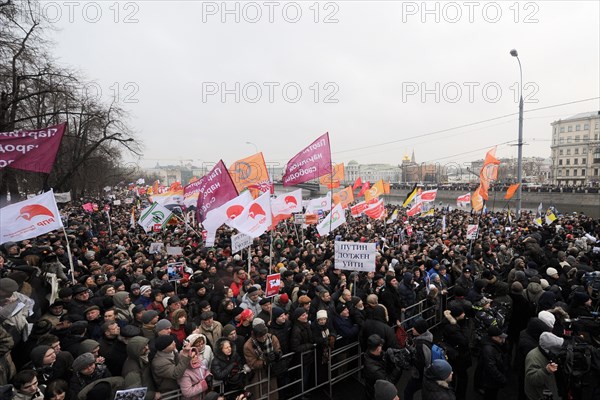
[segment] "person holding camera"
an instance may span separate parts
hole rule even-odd
[[[247,363],[254,373],[249,383],[250,387],[249,390],[253,395],[254,398],[259,398],[267,394],[270,400],[278,400],[277,382],[276,375],[273,370],[270,374],[268,368],[273,367],[282,357],[281,347],[277,337],[269,333],[267,327],[263,322],[254,326],[251,338],[247,340],[244,346],[244,355]],[[265,382],[268,375],[270,378],[269,381]],[[263,382],[258,385],[251,385],[259,382]]]
[[[385,380],[390,382],[395,385],[400,378],[402,371],[388,358],[386,358],[383,350],[384,344],[384,340],[378,334],[371,334],[367,340],[367,350],[364,355],[364,371],[365,387],[367,394],[367,398],[371,399],[375,398],[375,385],[378,380]]]
[[[540,336],[539,341],[539,345],[528,353],[525,362],[525,393],[528,400],[536,400],[545,399],[545,393],[552,392],[552,400],[560,400],[561,398],[558,393],[558,389],[556,381],[556,374],[558,370],[558,365],[554,360],[556,356],[561,350],[564,342],[563,338],[558,337],[552,333],[548,332],[543,332]]]

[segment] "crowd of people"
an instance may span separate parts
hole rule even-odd
[[[182,399],[209,399],[224,391],[230,398],[245,397],[279,399],[300,395],[307,399],[311,385],[327,379],[326,369],[334,349],[358,341],[364,350],[364,379],[367,398],[411,400],[417,392],[424,400],[465,399],[473,389],[486,399],[497,399],[511,378],[518,382],[519,400],[599,398],[594,367],[576,376],[560,362],[566,344],[596,348],[598,295],[600,285],[600,221],[581,214],[562,215],[551,225],[536,226],[532,214],[510,219],[507,213],[475,214],[460,210],[439,210],[434,217],[408,219],[402,211],[395,221],[352,218],[327,236],[319,236],[314,226],[298,227],[291,220],[280,222],[276,229],[255,239],[248,252],[231,254],[231,229],[222,226],[212,247],[206,247],[197,231],[178,221],[158,233],[146,233],[130,224],[131,208],[105,201],[112,211],[87,212],[74,202],[62,207],[67,236],[60,231],[16,243],[3,243],[0,258],[0,400],[112,399],[117,390],[146,387],[145,400],[159,400],[163,394],[180,389]],[[333,262],[335,240],[377,243],[375,272],[340,271]],[[422,300],[443,322],[432,331],[427,314],[416,315],[413,306]],[[265,297],[267,275],[280,272],[282,286],[275,296]],[[479,225],[478,239],[466,240],[467,225]],[[288,385],[300,372],[295,366],[301,365],[303,384]],[[150,254],[151,243],[164,243],[164,249]],[[183,265],[183,274],[173,276],[173,265]],[[131,195],[125,190],[116,194],[121,200]]]

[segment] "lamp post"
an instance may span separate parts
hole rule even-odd
[[[255,150],[255,154],[259,152],[256,144],[252,143],[253,142],[246,141],[245,143],[249,145],[250,145],[254,146]]]
[[[512,49],[510,52],[511,56],[516,57],[519,65],[520,75],[520,89],[519,112],[519,116],[518,147],[517,183],[519,184],[517,191],[517,201],[516,216],[518,220],[521,214],[522,196],[522,157],[523,135],[523,99],[522,92],[523,88],[522,73],[522,68],[518,53],[516,49]]]

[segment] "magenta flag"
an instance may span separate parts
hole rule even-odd
[[[283,176],[283,186],[290,186],[308,181],[331,173],[332,169],[329,136],[327,132],[295,156],[287,163],[285,172]]]
[[[206,218],[206,213],[215,208],[238,196],[237,190],[230,176],[227,168],[221,159],[206,176],[201,178],[198,190],[197,213],[198,221],[203,222]]]
[[[7,167],[34,172],[39,172],[49,174],[52,170],[57,153],[66,127],[66,123],[57,125],[38,130],[6,132],[0,132],[0,168]]]

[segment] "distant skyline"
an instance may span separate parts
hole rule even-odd
[[[130,124],[145,145],[141,166],[176,165],[191,159],[195,165],[222,160],[228,165],[255,152],[255,147],[264,153],[266,161],[283,165],[296,153],[326,131],[330,133],[333,162],[385,163],[397,164],[414,149],[418,162],[466,162],[483,158],[486,150],[498,144],[497,157],[516,157],[519,64],[508,52],[516,47],[522,63],[525,103],[524,156],[550,157],[551,122],[579,113],[600,110],[600,7],[598,1],[470,2],[343,1],[331,2],[264,2],[137,1],[133,2],[80,2],[70,11],[64,2],[42,2],[42,10],[57,30],[47,35],[55,44],[54,54],[61,63],[75,67],[95,82],[105,102],[118,93],[118,102],[131,114]],[[559,104],[594,98],[594,100],[554,107]]]

